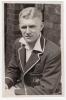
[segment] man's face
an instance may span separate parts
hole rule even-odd
[[[22,35],[26,41],[28,43],[32,43],[36,41],[40,35],[41,33],[41,31],[43,27],[43,25],[40,19],[36,17],[37,18],[29,19],[22,19],[24,18],[20,19],[20,21],[19,26],[22,33]]]

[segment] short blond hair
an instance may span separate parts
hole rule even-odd
[[[29,7],[27,8],[26,8],[20,11],[19,16],[19,21],[21,18],[25,19],[29,19],[32,18],[30,19],[37,17],[41,20],[42,20],[42,15],[41,10],[38,9],[34,7]]]

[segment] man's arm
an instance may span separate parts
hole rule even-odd
[[[16,45],[16,41],[13,47],[13,50],[12,57],[9,63],[9,65],[7,69],[6,75],[5,82],[8,86],[8,88],[9,88],[14,85],[16,84],[16,82],[20,75],[20,71],[18,67],[17,58],[17,54]]]

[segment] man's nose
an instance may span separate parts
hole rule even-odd
[[[30,28],[28,27],[27,26],[26,33],[30,33]]]

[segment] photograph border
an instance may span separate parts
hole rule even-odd
[[[43,1],[45,2],[41,1],[43,2],[39,1],[34,2],[36,1],[2,1],[2,11],[4,12],[4,3],[36,3],[43,4],[43,3],[46,4],[59,4],[57,3],[61,4],[61,62],[62,68],[61,66],[62,70],[62,79],[61,77],[62,81],[62,95],[57,95],[59,96],[53,95],[48,95],[50,96],[46,95],[47,96],[43,95],[41,96],[45,97],[63,97],[65,93],[65,79],[64,75],[65,77],[64,64],[64,29],[63,31],[64,27],[63,19],[64,15],[64,7],[63,9],[64,5],[62,1],[61,2],[59,1]],[[4,66],[4,68],[2,68],[2,93],[6,90],[3,89],[3,85],[5,88],[5,83],[4,85],[5,81],[4,83],[5,77],[5,63],[4,59],[5,59],[4,49],[3,49],[2,58],[3,56],[2,61],[2,66]],[[4,13],[2,15],[2,21],[3,19],[2,24],[3,28],[2,29],[3,34],[2,35],[2,40],[3,44],[2,42],[2,48],[5,48],[4,47],[4,41],[5,43],[4,39],[5,41],[4,36]],[[23,97],[22,95],[21,97]],[[40,2],[41,2],[42,3],[40,3]],[[2,95],[2,96],[3,96],[4,95]],[[39,94],[39,96],[40,96],[40,95]]]

